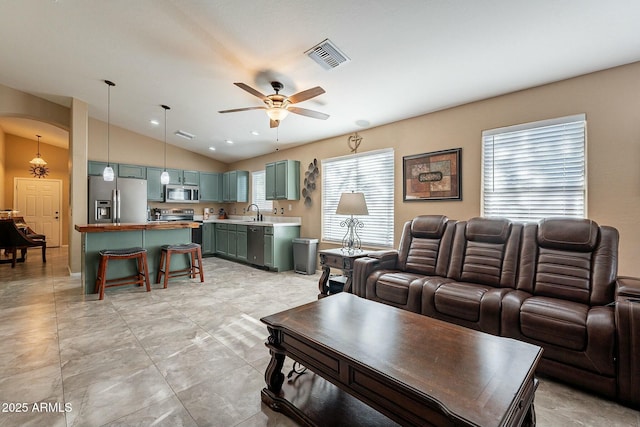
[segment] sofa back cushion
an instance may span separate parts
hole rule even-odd
[[[603,305],[613,301],[614,286],[617,270],[618,233],[613,227],[600,227],[595,221],[587,219],[557,218],[542,219],[539,224],[526,224],[523,236],[522,255],[518,288],[538,296],[554,297],[587,305]]]
[[[398,269],[408,272],[429,275],[445,275],[448,264],[455,222],[442,215],[423,215],[415,218],[405,224],[399,248]]]
[[[516,270],[522,225],[513,223],[506,219],[478,218],[471,218],[467,223],[458,223],[454,237],[451,262],[447,276],[455,280],[470,282],[497,287],[516,287]]]

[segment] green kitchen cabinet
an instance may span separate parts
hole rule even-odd
[[[244,261],[247,261],[247,226],[243,225],[237,225],[236,234],[236,259]]]
[[[213,172],[199,172],[200,198],[200,202],[222,202],[222,174]]]
[[[299,200],[300,196],[300,162],[295,160],[283,160],[278,162],[267,163],[265,166],[265,194],[267,200]]]
[[[216,250],[215,241],[216,243],[215,234],[215,223],[203,223],[202,228],[202,255],[206,256],[215,254]]]
[[[226,255],[228,254],[228,224],[215,223],[215,254]]]
[[[88,161],[88,175],[93,176],[102,176],[104,170],[107,166],[107,162],[92,161]],[[115,176],[118,176],[118,164],[114,163],[109,163],[112,168]]]
[[[183,173],[181,178],[182,180],[181,184],[188,185],[199,185],[200,181],[200,172],[196,171],[185,170],[181,172]]]
[[[151,167],[146,167],[147,185],[147,199],[150,201],[157,201],[161,202],[164,201],[164,188],[161,183],[160,179],[163,169],[159,168]]]
[[[146,167],[138,165],[120,164],[119,165],[117,173],[117,176],[123,178],[127,178],[146,179]]]
[[[237,226],[234,224],[229,224],[227,231],[227,251],[226,255],[230,257],[235,258],[237,254]]]
[[[179,169],[166,169],[169,175],[169,184],[176,185],[182,184],[183,178],[183,171]]]
[[[281,271],[293,270],[293,239],[300,237],[300,226],[265,226],[264,235],[264,266],[272,270]]]
[[[228,171],[223,174],[223,186],[222,190],[223,198],[223,202],[248,202],[249,178],[249,171]]]

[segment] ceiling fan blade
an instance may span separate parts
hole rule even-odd
[[[249,107],[243,108],[231,109],[227,110],[219,111],[219,113],[227,113],[244,111],[255,110],[263,110],[267,108],[262,106],[260,107]]]
[[[293,113],[313,118],[318,119],[325,120],[331,117],[327,114],[315,111],[297,107],[288,107],[287,110]]]
[[[260,92],[245,84],[243,83],[237,82],[233,84],[235,85],[242,89],[259,98],[265,100],[266,96]]]
[[[279,126],[280,122],[279,120],[270,120],[270,128],[275,128]]]
[[[325,93],[324,89],[318,86],[313,88],[297,93],[288,97],[291,104],[298,103],[307,100]]]

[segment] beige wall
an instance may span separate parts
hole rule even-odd
[[[139,165],[163,167],[164,163],[164,135],[162,130],[158,129],[158,139],[151,138],[111,125],[109,143],[109,161],[115,163],[122,163]],[[216,172],[228,170],[226,164],[167,143],[167,168]],[[107,161],[107,140],[106,133],[108,125],[104,122],[91,118],[89,118],[89,133],[88,160]]]
[[[30,166],[29,161],[35,156],[38,151],[37,141],[24,138],[10,134],[6,134],[5,152],[6,156],[4,163],[6,179],[4,181],[5,205],[13,208],[14,192],[14,177],[33,178],[29,170]],[[62,194],[61,207],[62,213],[69,204],[69,187],[68,150],[41,142],[40,147],[41,157],[46,160],[49,173],[45,179],[57,179],[62,181]],[[62,226],[61,245],[66,246],[68,242],[68,235],[69,221],[67,215],[60,215]]]
[[[588,217],[603,225],[615,226],[621,234],[619,271],[621,275],[640,276],[640,265],[637,261],[637,247],[640,240],[640,166],[640,63],[636,63],[498,97],[481,101],[359,132],[363,139],[359,152],[391,147],[395,149],[395,238],[397,247],[403,222],[421,214],[444,214],[456,219],[467,219],[480,214],[481,131],[489,129],[586,112],[588,139]],[[462,201],[402,202],[402,156],[447,149],[462,147]],[[264,169],[264,163],[281,159],[301,160],[301,182],[310,161],[349,154],[346,135],[303,146],[232,164],[229,168],[252,171]],[[303,216],[302,236],[319,238],[321,234],[320,213],[322,186],[313,193],[313,206],[306,208],[302,201],[275,203],[278,207],[285,206],[285,215]],[[241,210],[244,204],[236,204],[235,208]],[[294,210],[287,211],[290,202]]]
[[[5,134],[2,128],[0,128],[0,183],[5,183],[5,161],[6,157],[5,146]],[[5,193],[5,186],[0,184],[0,209],[7,209],[11,206],[6,202]]]

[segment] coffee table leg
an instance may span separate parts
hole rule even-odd
[[[268,390],[277,395],[279,395],[282,388],[282,384],[284,383],[285,376],[282,372],[282,370],[285,358],[285,352],[277,348],[280,343],[279,333],[272,328],[268,328],[270,335],[266,344],[270,351],[271,359],[265,372],[265,379]]]

